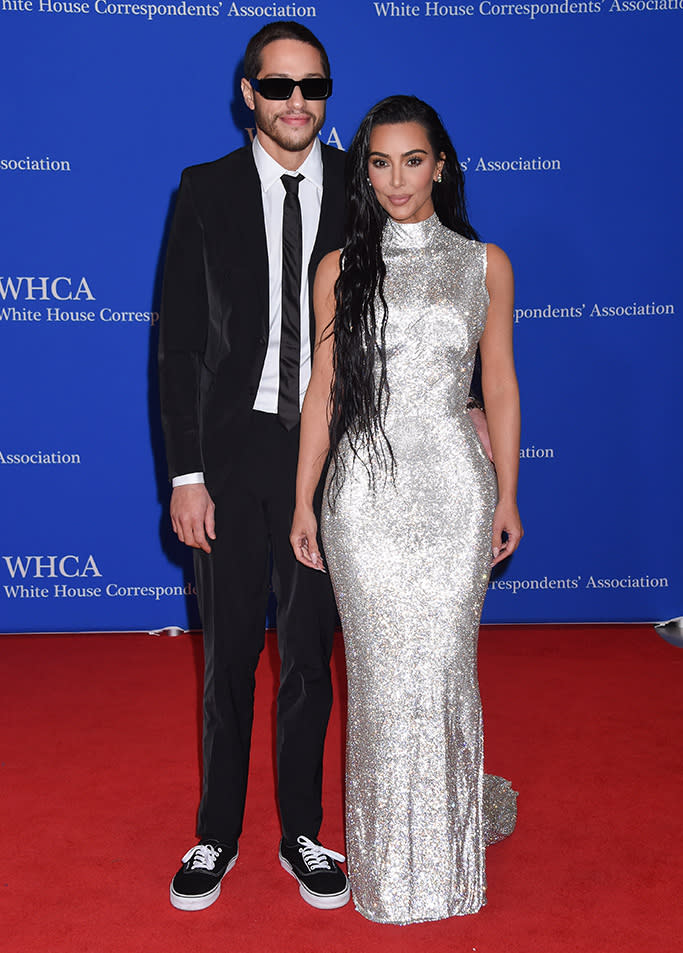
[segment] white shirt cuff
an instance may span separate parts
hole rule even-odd
[[[172,479],[172,484],[173,488],[192,484],[204,484],[204,474],[201,472],[195,472],[177,476]]]

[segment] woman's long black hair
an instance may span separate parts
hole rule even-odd
[[[384,293],[385,266],[381,250],[382,233],[388,216],[378,202],[368,178],[368,163],[370,136],[374,126],[414,122],[423,126],[436,159],[445,157],[440,183],[433,184],[432,195],[435,211],[442,224],[467,238],[479,238],[468,220],[464,191],[464,178],[455,149],[436,111],[426,103],[413,96],[397,95],[386,98],[370,109],[355,135],[347,156],[345,243],[342,253],[340,274],[335,286],[333,374],[329,431],[331,457],[336,460],[335,476],[330,486],[330,502],[336,496],[345,475],[337,453],[342,438],[346,436],[353,454],[366,468],[370,485],[374,486],[379,472],[394,478],[395,458],[383,426],[390,396],[386,372],[385,336],[387,320],[387,309]]]

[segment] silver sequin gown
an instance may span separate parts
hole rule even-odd
[[[384,290],[389,312],[386,343],[390,396],[385,428],[396,459],[395,482],[381,480],[372,491],[363,467],[355,463],[346,444],[341,449],[346,473],[334,506],[325,497],[321,528],[344,634],[348,679],[346,810],[348,864],[355,906],[368,919],[389,923],[421,922],[476,912],[485,902],[484,846],[510,833],[515,824],[515,797],[507,781],[483,775],[482,719],[477,672],[477,635],[491,559],[491,523],[498,493],[495,474],[465,410],[477,344],[484,328],[488,304],[485,246],[449,231],[435,217],[410,226],[388,222],[382,243],[387,272]]]

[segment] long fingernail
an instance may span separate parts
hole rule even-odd
[[[498,558],[497,557],[499,553],[499,549],[498,547],[494,547],[492,551],[494,558]]]

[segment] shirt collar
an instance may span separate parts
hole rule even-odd
[[[256,134],[251,145],[256,168],[261,182],[262,191],[267,192],[275,182],[279,181],[283,174],[300,174],[313,183],[318,190],[322,192],[323,180],[323,174],[322,153],[319,139],[316,137],[311,151],[299,168],[293,171],[284,168],[271,157],[262,146]]]

